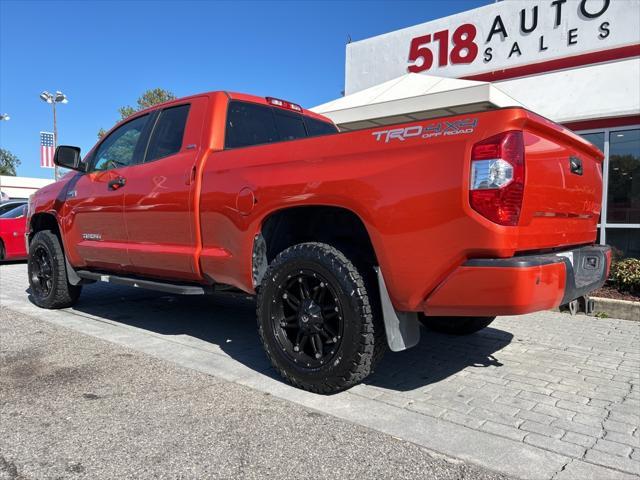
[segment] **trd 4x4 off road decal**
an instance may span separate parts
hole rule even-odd
[[[479,122],[476,118],[459,120],[438,122],[426,125],[415,125],[407,127],[371,132],[377,141],[383,141],[388,144],[392,139],[403,141],[409,138],[418,137],[426,139],[442,136],[449,136],[472,133]]]

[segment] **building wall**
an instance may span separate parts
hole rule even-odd
[[[6,176],[0,176],[0,191],[5,194],[11,199],[26,199],[37,190],[53,182],[55,180],[28,177]]]
[[[640,30],[637,25],[640,14],[640,0],[568,0],[564,3],[551,0],[506,0],[472,10],[348,44],[346,52],[345,91],[347,95],[411,72],[447,77],[494,81],[531,75],[640,56]]]

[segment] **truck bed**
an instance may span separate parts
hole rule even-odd
[[[507,108],[292,141],[220,151],[209,156],[202,168],[200,215],[203,245],[200,262],[204,274],[248,291],[252,291],[251,270],[246,259],[251,257],[252,241],[265,218],[282,208],[313,205],[339,206],[357,214],[366,226],[396,309],[415,311],[434,289],[456,268],[471,258],[506,258],[525,252],[590,244],[594,243],[600,206],[602,152],[568,130],[522,108]],[[517,226],[498,226],[473,210],[469,203],[470,156],[473,144],[507,130],[522,130],[525,138],[525,184],[522,211]],[[237,217],[239,192],[249,190],[256,201],[247,213]],[[569,174],[569,158],[578,155],[583,163],[583,175]]]

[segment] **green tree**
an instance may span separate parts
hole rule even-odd
[[[13,154],[9,151],[4,149],[0,149],[0,175],[15,176],[17,167],[21,164],[21,161]]]
[[[123,120],[135,113],[146,108],[175,99],[175,95],[170,91],[159,88],[151,89],[144,92],[136,101],[136,106],[127,105],[119,108],[118,111],[120,115],[120,120]],[[102,128],[98,132],[98,138],[102,138],[106,134],[106,130]]]

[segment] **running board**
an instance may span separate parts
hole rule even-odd
[[[119,276],[80,270],[75,272],[81,279],[106,282],[121,285],[164,292],[168,293],[186,295],[205,295],[213,292],[213,288],[206,286],[202,286],[177,284]]]

